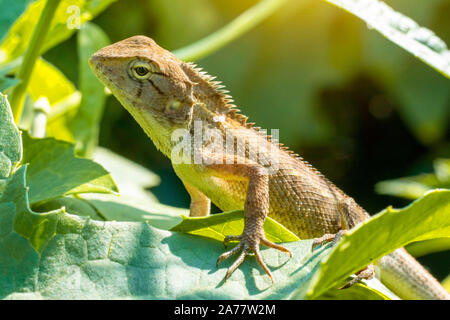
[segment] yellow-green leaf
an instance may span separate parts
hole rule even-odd
[[[411,242],[423,240],[450,236],[450,190],[436,190],[430,192],[403,209],[394,209],[390,207],[370,219],[344,236],[331,253],[323,262],[315,278],[308,294],[309,297],[314,297],[336,286],[347,277],[387,254]]]
[[[171,229],[171,231],[178,231],[210,238],[223,241],[226,235],[239,235],[242,233],[244,226],[244,220],[243,211],[238,210],[219,214],[215,214],[207,217],[190,217],[182,216],[183,220],[181,223]],[[265,235],[268,240],[274,242],[283,242],[298,241],[299,239],[296,235],[274,220],[268,217],[265,221],[264,226]]]

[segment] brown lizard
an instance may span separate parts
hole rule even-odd
[[[226,272],[226,279],[238,268],[248,254],[253,252],[259,264],[272,279],[271,273],[261,257],[259,248],[261,244],[292,254],[282,246],[268,241],[264,236],[263,225],[266,216],[270,216],[304,239],[317,237],[316,244],[335,239],[344,231],[369,218],[365,210],[300,157],[274,141],[261,130],[253,126],[236,108],[231,98],[218,82],[191,63],[182,62],[170,52],[160,47],[150,38],[143,36],[134,36],[101,49],[91,57],[90,64],[93,71],[137,121],[159,150],[171,159],[174,170],[184,184],[191,197],[191,216],[208,216],[211,201],[224,211],[239,209],[244,209],[244,230],[240,236],[227,236],[224,241],[238,240],[240,244],[219,257],[217,263],[237,253],[242,252]],[[380,260],[381,280],[400,297],[412,299],[448,299],[450,295],[418,262],[403,249],[399,249]],[[351,283],[374,276],[371,266],[359,272]]]

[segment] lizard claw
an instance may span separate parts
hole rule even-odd
[[[373,278],[375,274],[373,265],[371,264],[365,268],[356,273],[354,278],[347,283],[343,286],[338,289],[344,289],[348,288],[352,286],[356,283],[364,279],[368,280],[369,279]],[[335,234],[326,234],[319,238],[316,238],[312,246],[312,251],[318,246],[320,246],[331,241],[334,245],[343,237],[341,236],[347,232],[347,230],[341,230]]]
[[[339,290],[348,288],[352,286],[356,283],[364,279],[368,280],[373,278],[375,275],[373,264],[370,264],[365,268],[361,270],[355,274],[356,276],[346,284],[338,289],[341,289]]]
[[[236,247],[231,250],[224,253],[217,259],[216,265],[218,268],[219,263],[240,251],[242,251],[238,258],[237,258],[233,264],[229,267],[225,276],[226,281],[231,275],[243,262],[248,254],[252,251],[255,255],[256,259],[258,263],[263,269],[272,281],[273,283],[273,278],[271,273],[269,269],[262,259],[259,248],[260,243],[287,253],[292,257],[292,254],[289,250],[282,246],[269,241],[263,237],[256,238],[256,240],[248,238],[244,234],[240,236],[229,236],[225,237],[224,244],[234,240],[240,240],[240,243]]]

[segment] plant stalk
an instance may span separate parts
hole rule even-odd
[[[192,44],[174,51],[173,52],[179,59],[187,61],[197,60],[208,55],[224,46],[240,36],[255,26],[267,17],[269,16],[288,0],[261,0],[261,1],[244,12],[225,26],[215,32]]]
[[[41,14],[38,22],[34,30],[28,47],[24,55],[23,62],[17,74],[17,78],[20,82],[13,90],[11,94],[11,106],[16,125],[18,124],[23,110],[24,100],[26,92],[34,67],[36,61],[39,56],[50,27],[53,16],[61,0],[47,0]]]

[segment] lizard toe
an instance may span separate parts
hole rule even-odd
[[[324,235],[320,237],[315,239],[313,243],[311,251],[312,250],[313,252],[315,248],[324,244],[331,242],[332,242],[334,246],[342,237],[342,235],[346,233],[348,231],[346,230],[340,230],[338,233],[334,234],[324,234]]]
[[[260,239],[260,241],[261,243],[267,246],[278,250],[289,254],[290,257],[292,257],[292,255],[291,251],[286,248],[285,247],[269,241],[265,238],[264,237]]]
[[[228,243],[232,241],[240,241],[242,238],[242,236],[231,235],[227,235],[224,240],[223,242],[226,247]]]
[[[250,250],[251,249],[244,245],[242,251],[240,255],[230,267],[229,267],[225,276],[225,280],[227,280],[231,275],[243,262],[246,256],[249,252]]]
[[[259,248],[260,247],[256,247],[252,250],[254,250],[255,256],[257,260],[258,263],[266,273],[269,277],[271,280],[273,284],[274,281],[272,275],[269,269],[263,260],[260,253]]]
[[[342,287],[338,289],[345,289],[350,287],[356,283],[364,279],[369,280],[367,279],[372,279],[375,275],[373,264],[370,264],[365,268],[356,273],[356,276],[346,284]]]
[[[244,261],[246,256],[253,252],[258,263],[273,282],[273,278],[271,273],[269,269],[263,260],[260,252],[259,245],[263,244],[269,247],[288,253],[292,258],[292,254],[289,250],[282,246],[269,241],[263,236],[257,237],[249,237],[244,234],[240,236],[227,236],[224,241],[224,243],[235,240],[240,240],[240,243],[236,247],[231,250],[224,253],[219,257],[217,261],[216,266],[222,261],[230,257],[240,251],[242,251],[238,258],[234,262],[228,269],[225,278],[226,281],[231,275]]]
[[[241,243],[235,247],[231,250],[226,252],[219,256],[219,257],[216,262],[216,267],[218,267],[219,263],[222,261],[227,259],[231,256],[235,254],[241,250],[243,246]]]

